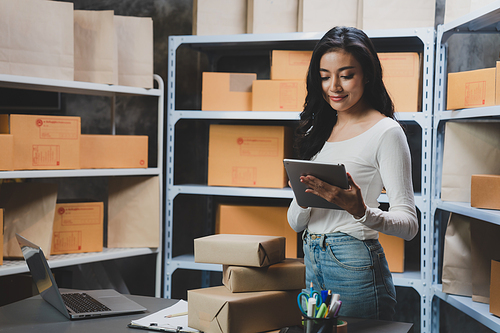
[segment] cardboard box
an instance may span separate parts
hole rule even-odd
[[[306,81],[305,80],[258,80],[254,81],[252,89],[252,111],[303,111],[306,94]]]
[[[103,211],[104,207],[103,202],[77,202],[73,203],[60,203],[56,204],[56,210],[54,215],[53,234],[52,238],[51,255],[72,253],[99,252],[103,250]]]
[[[246,33],[247,25],[247,0],[193,0],[193,26],[192,35],[215,35],[238,34],[242,34]]]
[[[231,266],[223,265],[223,284],[232,292],[248,292],[261,291],[284,290],[294,290],[306,288],[305,279],[305,266],[302,259],[286,259],[279,263],[264,267]]]
[[[306,80],[309,66],[312,55],[312,51],[295,51],[277,50],[273,50],[271,58],[271,69],[270,76],[271,80]]]
[[[80,117],[58,116],[24,115],[3,115],[0,120],[3,124],[0,127],[5,129],[5,122],[10,123],[10,132],[13,136],[14,154],[14,170],[20,170],[27,169],[31,170],[36,169],[80,169],[80,142],[81,122]]]
[[[247,33],[276,33],[297,32],[298,16],[298,0],[276,0],[272,1],[266,0],[248,0],[247,5]]]
[[[215,232],[219,234],[240,234],[257,235],[282,236],[286,238],[286,258],[297,258],[297,233],[292,229],[288,223],[287,215],[288,207],[256,206],[219,205],[217,211]]]
[[[496,104],[495,96],[496,92],[496,68],[483,69],[453,73],[448,73],[447,104],[446,109],[450,110],[466,108],[471,108],[487,106],[491,106]]]
[[[405,245],[404,239],[395,236],[379,233],[379,241],[384,249],[385,254],[387,259],[390,271],[396,273],[404,273]]]
[[[13,170],[13,135],[7,134],[0,134],[0,145],[1,149],[0,160],[0,171],[8,171]]]
[[[362,20],[360,27],[364,30],[383,29],[412,29],[421,27],[426,28],[435,26],[435,14],[436,0],[422,0],[418,1],[410,0],[360,0],[360,9]]]
[[[489,311],[496,316],[500,316],[500,261],[492,260],[491,263],[490,299]]]
[[[252,82],[257,79],[257,75],[253,73],[233,73],[211,72],[203,72],[202,77],[202,111],[252,111]]]
[[[500,175],[471,175],[471,198],[470,202],[472,207],[500,210]]]
[[[263,267],[283,261],[285,258],[285,238],[272,236],[245,235],[217,234],[194,239],[194,256],[195,262],[256,267]]]
[[[419,54],[414,52],[409,52],[405,53],[378,53],[379,58],[382,66],[384,83],[394,104],[395,112],[417,112],[421,110],[421,70]]]
[[[358,27],[358,1],[324,0],[299,0],[298,21],[298,32],[325,32],[329,30],[334,26],[341,26]]]
[[[283,159],[291,156],[291,129],[283,126],[253,126],[231,125],[214,125],[210,125],[208,168],[208,185],[213,186],[263,187],[274,188],[282,188],[287,186],[287,177],[283,163]]]
[[[81,135],[80,156],[80,166],[82,169],[101,168],[148,168],[148,136],[124,135]]]
[[[271,291],[244,293],[231,293],[225,286],[188,290],[188,326],[202,331],[206,333],[250,333],[266,331],[291,326],[299,325],[301,321],[301,314],[296,301],[299,290],[291,291]]]

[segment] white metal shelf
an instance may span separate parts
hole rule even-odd
[[[470,202],[455,202],[443,201],[436,198],[434,208],[439,209],[463,215],[481,220],[495,224],[500,225],[500,210],[493,210],[476,208],[471,206]]]
[[[153,176],[160,175],[162,171],[158,168],[147,168],[141,169],[132,168],[128,169],[85,169],[63,170],[29,170],[7,171],[0,171],[0,179],[27,178],[59,178],[82,177],[91,177],[114,176]]]

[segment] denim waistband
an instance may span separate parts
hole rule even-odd
[[[328,233],[322,234],[312,233],[307,229],[305,229],[302,235],[302,240],[307,243],[310,241],[314,241],[316,240],[320,242],[320,244],[325,244],[326,241],[331,245],[343,243],[348,242],[363,242],[369,247],[375,246],[376,247],[380,245],[377,239],[360,240],[352,236],[345,233],[340,232]]]

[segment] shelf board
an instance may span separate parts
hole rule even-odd
[[[263,188],[247,187],[249,188],[237,187],[209,186],[202,185],[177,185],[168,187],[168,192],[169,196],[173,195],[172,197],[178,194],[190,194],[207,195],[230,196],[260,197],[275,198],[286,198],[293,199],[293,194],[291,188],[288,187],[284,188]]]
[[[23,76],[0,74],[0,87],[22,89],[46,91],[58,92],[76,94],[82,94],[100,96],[127,95],[161,96],[163,92],[159,89],[150,89],[126,86],[102,84],[76,81],[70,81]]]
[[[471,207],[470,202],[454,202],[444,201],[437,199],[434,202],[436,208],[474,218],[499,225],[500,225],[500,210],[495,210],[483,209]]]
[[[103,248],[103,252],[79,253],[75,254],[55,255],[50,256],[48,263],[50,268],[57,268],[100,261],[116,259],[158,253],[157,249],[153,248]],[[29,270],[24,260],[20,259],[18,260],[4,260],[3,265],[0,266],[0,276],[3,276],[28,272]]]
[[[435,113],[435,121],[437,122],[443,120],[451,120],[466,119],[486,117],[500,117],[500,105],[493,106],[476,108],[461,109],[455,110],[448,110]]]
[[[0,171],[0,179],[29,178],[54,178],[77,177],[90,177],[113,176],[151,176],[160,175],[162,171],[158,168],[147,168],[141,169],[132,168],[128,169],[86,169],[64,170],[30,170],[8,171]]]
[[[472,297],[453,295],[442,292],[442,285],[433,285],[434,295],[481,323],[488,327],[494,331],[497,331],[500,326],[500,318],[495,316],[489,312],[489,304],[486,304],[472,301]]]

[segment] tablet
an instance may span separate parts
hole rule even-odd
[[[283,159],[284,165],[298,204],[303,207],[309,207],[333,209],[343,209],[335,204],[329,202],[321,197],[311,193],[306,193],[307,186],[300,182],[300,176],[305,175],[312,175],[332,185],[345,189],[349,188],[345,166],[342,164],[334,164],[322,163],[306,160]]]

